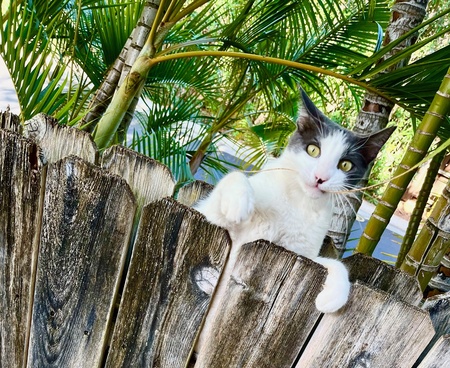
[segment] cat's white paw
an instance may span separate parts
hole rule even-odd
[[[318,310],[323,313],[332,313],[337,311],[345,305],[348,299],[351,285],[349,279],[347,269],[340,261],[321,257],[318,257],[314,260],[327,268],[328,274],[325,281],[323,289],[316,298],[315,304]]]
[[[348,292],[347,292],[341,288],[336,288],[326,287],[317,295],[315,303],[316,307],[320,312],[325,313],[332,313],[337,311],[343,307],[346,303],[348,299]]]
[[[243,174],[237,173],[232,173],[221,183],[220,194],[220,211],[226,220],[228,222],[238,224],[248,219],[253,214],[255,203],[255,199],[254,192],[247,178]]]

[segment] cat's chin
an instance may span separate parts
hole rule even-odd
[[[306,186],[305,190],[307,194],[310,198],[315,199],[324,198],[326,195],[327,197],[327,192],[326,192],[315,186]]]

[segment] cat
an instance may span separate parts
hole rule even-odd
[[[302,104],[296,124],[297,128],[290,138],[287,146],[280,156],[270,161],[256,174],[248,178],[243,172],[233,172],[225,176],[208,196],[194,207],[212,223],[227,229],[232,241],[232,245],[229,258],[218,286],[196,348],[197,352],[206,340],[216,311],[220,305],[223,294],[241,245],[260,239],[265,239],[296,253],[309,258],[324,266],[328,272],[323,288],[316,298],[316,308],[323,313],[334,313],[346,304],[349,295],[350,287],[347,268],[339,261],[318,256],[331,221],[333,201],[333,192],[344,191],[355,186],[364,175],[369,165],[374,159],[395,128],[389,127],[370,135],[362,136],[343,128],[326,117],[314,104],[301,88]]]

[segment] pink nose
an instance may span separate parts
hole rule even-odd
[[[317,177],[316,175],[316,183],[318,184],[322,184],[328,180],[328,178]]]

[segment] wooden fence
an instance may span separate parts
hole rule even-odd
[[[176,200],[172,198],[175,184],[168,168],[121,146],[114,146],[99,156],[89,136],[73,129],[60,127],[48,117],[41,115],[28,122],[23,130],[10,114],[1,114],[0,134],[0,367],[262,367],[413,367],[420,355],[420,368],[450,366],[449,297],[442,297],[434,303],[430,301],[425,309],[419,308],[421,294],[415,279],[377,260],[360,255],[345,259],[353,284],[348,304],[337,313],[322,315],[315,309],[314,302],[324,280],[326,269],[311,261],[263,240],[244,245],[227,286],[227,296],[215,319],[217,332],[201,355],[195,356],[193,348],[213,292],[212,279],[218,278],[227,258],[230,242],[227,232],[205,221],[204,217],[190,207],[199,197],[210,190],[210,186],[197,182],[181,189]],[[430,316],[438,322],[436,335]]]

